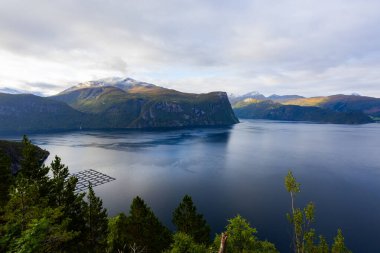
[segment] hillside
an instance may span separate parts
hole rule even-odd
[[[196,126],[217,126],[234,124],[238,122],[229,102],[225,92],[213,92],[206,94],[191,94],[163,88],[155,85],[137,81],[130,78],[123,79],[113,78],[82,83],[51,97],[43,97],[27,94],[12,94],[0,93],[0,119],[2,123],[0,129],[0,133],[23,133],[47,131],[57,131],[87,129],[158,128]]]
[[[125,79],[114,79],[110,82],[100,80],[77,85],[51,98],[58,101],[64,102],[80,112],[93,114],[97,115],[99,127],[124,128],[178,127],[191,126],[202,126],[229,125],[239,122],[235,116],[225,92],[213,92],[206,94],[196,94],[184,93],[141,82],[136,81],[130,78]]]
[[[327,109],[333,110],[339,112],[348,112],[359,111],[373,117],[380,117],[380,98],[369,97],[365,96],[351,95],[334,95],[332,96],[320,97],[304,98],[286,101],[284,104],[291,105],[299,105],[303,106],[305,105],[312,106],[316,106]]]
[[[262,101],[246,100],[234,105],[234,111],[239,118],[258,119],[280,120],[289,121],[304,121],[320,123],[349,124],[361,124],[374,122],[371,118],[360,112],[337,112],[332,110],[308,106],[288,105],[284,105],[268,100]]]
[[[20,142],[10,141],[0,140],[0,153],[4,154],[10,158],[11,162],[11,164],[12,172],[15,173],[19,170],[20,164],[22,158],[22,154],[23,144]],[[34,146],[37,152],[36,151],[37,158],[41,163],[42,164],[49,155],[49,152],[38,147],[39,146]]]
[[[72,108],[65,103],[46,98],[28,94],[10,94],[0,93],[0,119],[1,123],[0,128],[1,133],[22,132],[22,133],[38,131],[55,130],[70,130],[79,129],[88,119],[84,114]]]

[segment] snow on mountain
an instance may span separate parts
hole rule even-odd
[[[60,93],[65,93],[70,92],[76,90],[88,88],[106,87],[110,86],[119,88],[126,91],[132,88],[137,86],[150,87],[155,87],[155,85],[149,83],[138,81],[134,79],[130,78],[110,77],[112,78],[107,78],[91,81],[84,82],[65,90]]]

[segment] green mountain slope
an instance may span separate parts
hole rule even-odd
[[[288,101],[283,104],[290,105],[303,105],[316,106],[327,109],[333,110],[339,112],[348,112],[359,111],[371,116],[376,117],[380,117],[380,98],[369,97],[365,96],[349,95],[334,95],[332,96],[323,97],[305,98],[297,99]]]
[[[361,124],[374,122],[371,118],[360,112],[338,112],[331,110],[317,107],[293,105],[284,105],[268,100],[262,101],[246,100],[234,105],[234,110],[237,116],[241,118],[258,119],[283,120],[288,121],[305,121],[321,123],[350,124]]]
[[[79,129],[87,120],[86,115],[72,108],[65,103],[46,98],[28,94],[10,94],[0,93],[0,133],[17,132],[21,132],[23,133],[36,131],[57,130],[68,130]]]
[[[99,82],[83,84],[71,88],[51,98],[58,101],[64,102],[80,112],[92,114],[97,116],[96,124],[101,128],[140,128],[163,127],[204,126],[223,125],[229,125],[239,122],[235,116],[225,92],[214,92],[206,94],[196,94],[184,93],[144,83],[135,83],[131,84],[127,81],[119,80],[116,84],[111,82]]]
[[[22,142],[8,141],[4,140],[0,140],[0,153],[5,155],[9,157],[11,161],[11,165],[12,173],[16,173],[19,170],[21,162],[22,156],[23,145]],[[34,146],[36,150],[36,154],[38,159],[41,163],[42,164],[46,159],[49,155],[49,152],[38,147],[39,146]]]
[[[162,128],[173,127],[230,125],[238,122],[225,92],[213,92],[206,94],[195,94],[183,93],[127,78],[128,79],[110,79],[83,83],[64,91],[58,95],[46,98],[28,94],[19,94],[19,95],[0,93],[0,134],[18,132],[24,133],[51,130],[55,131],[85,129],[136,128]]]

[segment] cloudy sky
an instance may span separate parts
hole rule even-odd
[[[48,95],[56,93],[79,82],[114,76],[129,77],[188,92],[206,92],[221,89],[230,93],[241,94],[251,91],[259,91],[264,94],[298,94],[308,96],[327,95],[339,93],[349,94],[355,92],[360,94],[380,97],[380,1],[375,0],[158,0],[0,0],[0,89],[15,89]]]

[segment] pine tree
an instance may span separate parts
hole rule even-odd
[[[126,250],[128,245],[127,244],[127,240],[128,240],[126,231],[127,227],[127,218],[125,214],[124,213],[120,213],[120,214],[114,217],[110,218],[108,224],[108,228],[109,232],[107,238],[107,242],[108,252],[113,253],[118,253],[118,250],[122,252]]]
[[[127,241],[128,247],[132,245],[136,245],[140,248],[144,248],[146,252],[161,252],[169,247],[171,240],[171,234],[169,230],[161,223],[151,210],[139,196],[133,199],[130,209],[129,215],[127,219],[127,231],[128,239]]]
[[[192,199],[189,195],[185,195],[182,201],[179,205],[174,211],[172,221],[176,227],[178,232],[182,232],[187,234],[193,237],[194,241],[201,244],[210,244],[210,228],[205,219],[204,219],[202,214],[198,214],[195,206],[193,203]]]
[[[2,212],[1,211],[4,207],[9,199],[9,189],[12,183],[13,179],[11,171],[11,162],[9,157],[4,154],[0,151],[0,213]]]
[[[81,251],[85,248],[86,236],[85,232],[81,233],[81,231],[86,231],[86,224],[85,220],[87,209],[87,205],[84,199],[85,193],[76,193],[75,189],[78,179],[70,175],[69,172],[68,167],[61,163],[61,160],[57,155],[50,165],[52,177],[49,181],[50,188],[49,199],[49,203],[51,207],[60,207],[63,213],[62,217],[67,218],[68,220],[67,229],[75,233],[77,236],[66,242],[62,247],[69,252],[76,252]]]
[[[76,236],[77,233],[67,230],[67,219],[62,222],[58,222],[64,218],[60,208],[50,209],[52,208],[44,208],[40,210],[41,214],[41,217],[32,220],[28,225],[27,229],[23,231],[20,237],[15,237],[10,246],[10,252],[28,253],[31,252],[65,252],[63,245]]]
[[[86,243],[88,244],[88,252],[92,252],[96,253],[105,251],[107,244],[108,222],[106,209],[103,208],[102,201],[99,197],[97,197],[90,183],[87,196],[87,202],[86,215],[85,220],[87,228],[87,239]]]
[[[41,165],[41,161],[39,161],[37,150],[37,149],[31,142],[28,138],[28,137],[24,135],[23,138],[22,142],[23,146],[22,154],[21,167],[21,171],[20,171],[23,175],[25,177],[32,180],[37,180],[37,181],[46,179],[49,169],[49,168],[43,165]]]

